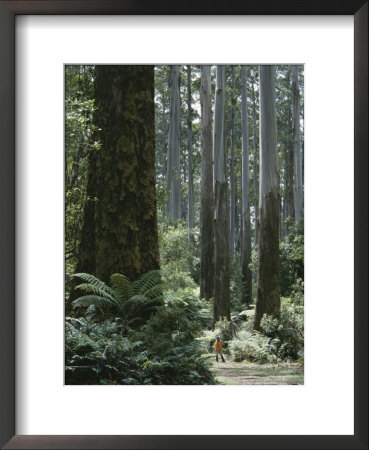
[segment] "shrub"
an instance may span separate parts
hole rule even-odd
[[[281,298],[281,310],[279,316],[268,315],[264,315],[261,321],[261,328],[264,334],[274,340],[277,344],[276,353],[280,359],[284,359],[288,358],[297,359],[304,345],[304,324],[303,305],[294,303],[291,299]]]
[[[248,360],[260,363],[274,363],[278,361],[276,354],[275,356],[276,346],[276,342],[273,340],[259,333],[255,332],[252,333],[245,330],[241,330],[234,339],[229,342],[229,350],[235,361],[239,361]]]

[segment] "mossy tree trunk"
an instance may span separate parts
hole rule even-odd
[[[91,156],[89,169],[90,173],[89,180],[93,180],[94,200],[86,204],[85,220],[82,232],[86,236],[81,241],[78,271],[92,273],[107,283],[112,273],[121,273],[134,280],[147,271],[159,268],[159,259],[156,206],[154,154],[154,66],[96,66],[95,92],[96,108],[95,120],[101,142],[101,149]],[[88,209],[94,207],[93,213]]]
[[[255,309],[255,317],[253,326],[254,330],[260,330],[260,323],[264,313],[278,314],[280,310],[279,244],[279,203],[277,165],[275,85],[275,67],[263,65],[260,69],[260,164],[259,213],[258,265],[257,286],[257,295]]]
[[[214,127],[214,212],[215,258],[214,306],[214,323],[223,318],[230,320],[230,285],[229,262],[228,233],[227,188],[225,148],[224,138],[225,130],[225,66],[217,66],[216,77],[215,120]]]

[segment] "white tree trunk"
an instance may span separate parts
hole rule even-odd
[[[259,331],[261,318],[265,313],[274,314],[278,313],[280,309],[279,249],[279,205],[278,190],[276,121],[275,88],[275,66],[262,65],[260,69],[260,160],[259,193],[259,227],[257,296],[255,310],[254,329]]]
[[[255,221],[254,225],[255,229],[255,245],[259,244],[258,243],[258,219],[259,215],[258,206],[259,188],[258,167],[258,161],[257,140],[257,136],[256,129],[257,125],[256,118],[257,117],[256,112],[256,107],[255,78],[255,74],[252,85],[252,93],[253,115],[253,143],[254,157],[253,161],[254,177],[254,189],[256,201],[255,206]]]
[[[249,159],[248,136],[249,136],[248,127],[247,96],[247,66],[241,66],[241,89],[242,105],[241,109],[242,131],[242,197],[241,216],[242,220],[241,255],[241,264],[244,286],[242,298],[245,303],[250,303],[252,298],[252,275],[249,266],[251,259],[251,244],[250,209],[249,180]]]
[[[191,67],[189,64],[187,67],[187,107],[188,111],[187,120],[187,139],[188,161],[188,220],[189,236],[191,236],[191,231],[194,226],[194,208],[193,185],[193,172],[192,149],[192,106],[191,83]]]
[[[233,260],[234,257],[235,235],[235,185],[234,162],[235,136],[235,97],[234,93],[235,85],[235,67],[236,66],[232,65],[231,86],[231,141],[230,164],[230,215],[229,228],[230,232],[229,239],[230,255]]]
[[[174,65],[171,69],[171,84],[170,105],[170,109],[169,113],[170,117],[168,144],[168,174],[167,178],[168,182],[169,198],[169,205],[168,212],[173,220],[178,220],[181,216],[181,189],[180,166],[180,103],[179,80],[179,71],[178,66]]]
[[[295,217],[296,222],[303,217],[303,197],[302,174],[302,163],[300,139],[300,110],[299,106],[300,100],[300,95],[298,83],[298,66],[294,65],[291,68],[292,94],[292,116],[294,157],[294,195]]]

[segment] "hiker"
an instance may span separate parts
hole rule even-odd
[[[216,361],[218,361],[218,355],[220,354],[222,361],[225,362],[225,360],[223,356],[222,351],[223,345],[219,335],[216,338],[215,345],[216,357]]]

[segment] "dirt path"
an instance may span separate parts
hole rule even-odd
[[[219,384],[230,385],[295,385],[304,384],[304,372],[303,367],[297,363],[293,363],[289,364],[285,363],[277,364],[258,364],[246,362],[235,362],[226,357],[226,362],[215,362],[215,356],[211,363],[215,378]]]

